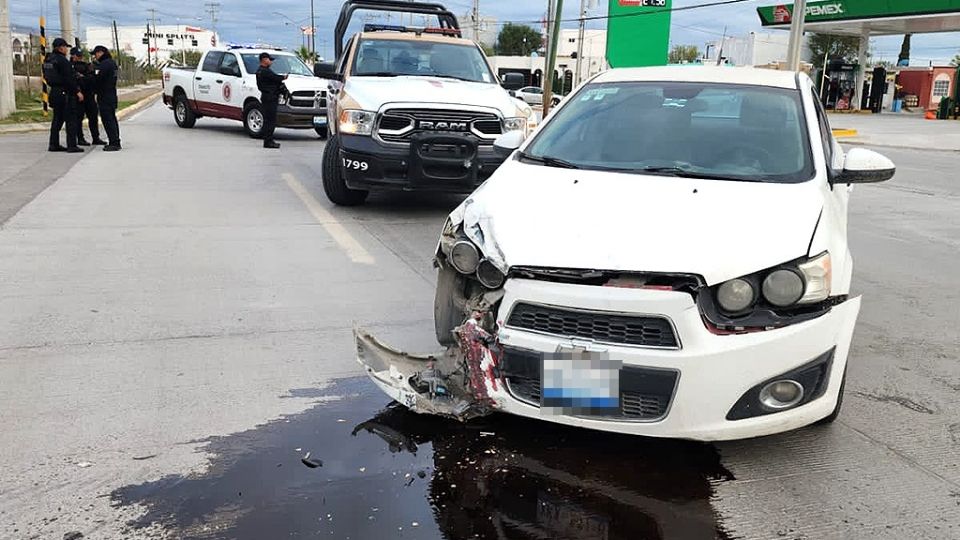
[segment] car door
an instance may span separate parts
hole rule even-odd
[[[224,54],[223,51],[208,51],[201,66],[196,72],[194,84],[196,107],[203,114],[214,116],[220,116],[217,112],[219,103],[216,96],[220,93],[220,89],[219,85],[216,81],[221,78],[219,71],[219,66]]]
[[[239,120],[242,116],[242,75],[240,60],[234,52],[225,52],[222,57],[218,70],[219,76],[214,79],[215,100],[219,116]]]
[[[843,150],[833,137],[832,132],[826,112],[814,88],[810,87],[810,91],[814,102],[814,109],[816,113],[824,155],[830,177],[840,173],[843,166]],[[849,198],[851,188],[845,184],[832,185],[827,196],[829,202],[827,210],[832,213],[836,222],[845,232],[847,227]]]

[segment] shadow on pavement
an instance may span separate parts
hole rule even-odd
[[[144,504],[147,514],[129,526],[139,528],[158,523],[178,538],[220,538],[253,539],[298,537],[365,538],[658,539],[723,538],[710,504],[713,482],[729,478],[711,445],[604,434],[504,416],[491,417],[465,425],[412,413],[387,401],[367,379],[347,379],[326,390],[328,400],[307,411],[241,433],[208,439],[208,449],[214,456],[206,473],[198,476],[169,476],[158,481],[121,488],[111,494],[114,505]],[[310,466],[300,461],[308,451]]]

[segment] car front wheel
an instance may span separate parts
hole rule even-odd
[[[441,266],[439,270],[435,295],[434,312],[435,332],[437,341],[442,345],[447,346],[455,344],[455,339],[453,332],[456,328],[462,325],[466,317],[463,309],[457,306],[455,299],[463,295],[464,289],[463,277],[447,264]]]

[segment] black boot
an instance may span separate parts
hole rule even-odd
[[[66,150],[67,153],[82,153],[85,151],[81,148],[77,147],[68,147]]]
[[[95,138],[92,143],[93,145],[102,146],[106,146],[108,143],[99,138]]]
[[[108,152],[112,152],[121,150],[121,146],[109,144],[103,147],[103,151]]]
[[[88,142],[84,139],[79,139],[77,143],[78,146],[90,146],[90,143]]]
[[[268,141],[265,141],[263,145],[264,148],[273,149],[279,149],[281,145],[278,143],[272,140]]]

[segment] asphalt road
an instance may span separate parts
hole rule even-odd
[[[857,266],[854,286],[865,298],[853,348],[844,412],[838,424],[749,441],[711,445],[604,435],[496,416],[466,428],[398,410],[359,376],[350,329],[360,323],[407,350],[432,350],[433,247],[444,216],[459,202],[455,197],[389,196],[357,209],[335,209],[323,198],[319,173],[323,143],[307,132],[281,132],[282,150],[269,152],[244,136],[238,124],[202,119],[194,130],[177,129],[169,111],[158,105],[122,124],[125,151],[54,163],[25,158],[32,136],[0,137],[0,174],[0,350],[0,538],[57,538],[76,530],[91,538],[490,538],[960,538],[960,291],[960,190],[955,177],[957,154],[884,149],[901,170],[894,182],[855,189],[850,226]]]

